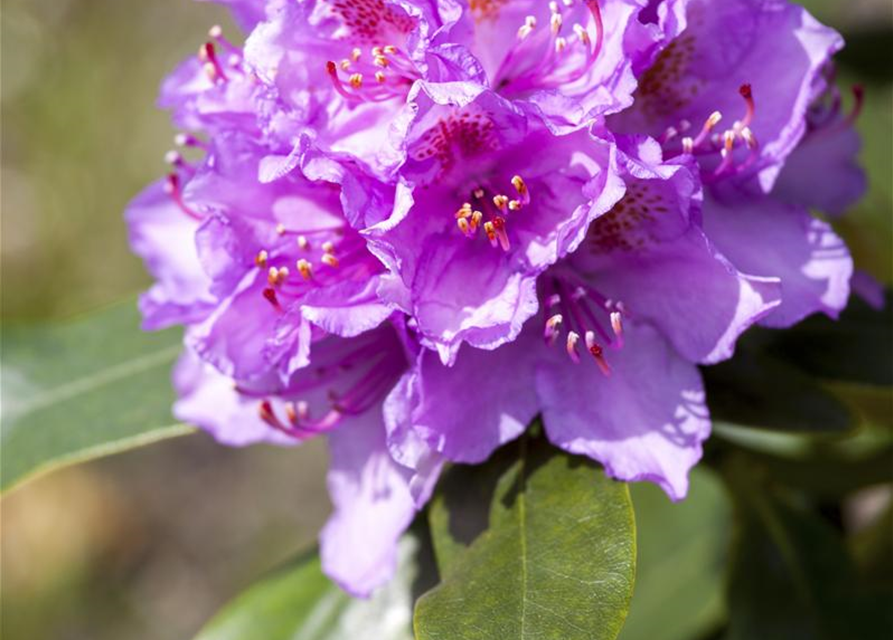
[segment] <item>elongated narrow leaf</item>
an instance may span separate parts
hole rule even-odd
[[[305,558],[257,583],[224,607],[197,636],[194,640],[411,640],[412,591],[418,572],[414,557],[419,544],[413,536],[407,536],[400,543],[400,570],[395,578],[368,600],[353,599],[340,590],[323,575],[318,556]]]
[[[710,472],[697,468],[691,474],[691,487],[686,500],[672,504],[659,488],[649,483],[636,483],[630,486],[636,513],[637,545],[638,552],[636,585],[629,616],[620,635],[620,640],[686,640],[708,636],[709,632],[720,627],[725,617],[723,588],[731,515],[730,503],[720,483]]]
[[[874,590],[860,583],[858,573],[838,534],[816,515],[773,491],[743,459],[734,460],[728,475],[736,500],[737,525],[730,572],[729,600],[730,618],[727,640],[788,640],[797,638],[823,640],[879,640],[888,638],[893,622],[889,606],[889,593],[885,590]]]
[[[852,429],[853,421],[847,407],[800,370],[772,357],[743,350],[732,359],[721,364],[703,369],[712,418],[739,425],[770,430],[813,433],[839,433]]]
[[[556,452],[542,441],[521,441],[517,457],[499,476],[492,495],[486,529],[472,541],[457,536],[450,548],[442,583],[417,601],[414,622],[417,640],[599,640],[617,637],[629,606],[635,574],[635,526],[627,485],[607,479],[601,469],[587,460]],[[463,510],[446,518],[432,518],[432,529],[445,525],[458,533]],[[453,467],[447,475],[464,473],[464,467]],[[463,482],[447,483],[460,491]],[[442,504],[449,506],[453,502],[448,495]],[[440,531],[434,539],[451,534]]]
[[[170,410],[174,397],[170,382],[170,370],[180,348],[180,332],[143,333],[139,328],[140,319],[134,303],[115,306],[71,323],[35,328],[4,328],[2,347],[2,466],[0,484],[4,490],[29,476],[69,463],[81,461],[189,432],[188,428],[174,423]]]

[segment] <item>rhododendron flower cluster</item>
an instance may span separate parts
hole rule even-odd
[[[688,471],[698,460],[711,423],[698,367],[730,358],[740,335],[753,324],[784,328],[817,311],[835,317],[848,301],[852,262],[844,242],[810,208],[835,216],[862,192],[852,111],[843,109],[830,58],[843,46],[840,36],[785,0],[224,0],[247,35],[243,45],[217,27],[162,85],[160,102],[179,129],[168,175],[133,201],[127,212],[131,243],[156,280],[139,301],[147,329],[185,325],[185,350],[175,372],[176,416],[235,446],[262,441],[289,446],[325,434],[332,454],[328,482],[334,513],[320,536],[325,572],[351,593],[366,596],[394,572],[397,540],[429,498],[444,462],[481,463],[499,446],[519,436],[537,415],[554,446],[598,460],[614,479],[655,481],[674,501],[686,496]]]

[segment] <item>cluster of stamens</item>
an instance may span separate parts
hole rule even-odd
[[[403,94],[419,75],[413,63],[400,49],[393,45],[373,46],[366,54],[359,48],[352,49],[350,55],[339,62],[330,61],[326,62],[326,69],[336,91],[350,103],[367,102],[381,102]]]
[[[611,370],[605,354],[605,348],[621,349],[623,345],[623,318],[627,313],[623,303],[608,299],[588,285],[559,278],[553,278],[546,281],[545,305],[547,317],[544,328],[544,339],[549,346],[555,346],[566,326],[565,347],[568,357],[575,363],[580,363],[580,341],[605,376],[610,375]],[[610,333],[603,325],[610,326]]]
[[[864,104],[864,87],[860,85],[852,85],[851,90],[853,97],[853,106],[848,114],[843,114],[843,102],[840,90],[837,84],[836,71],[834,65],[829,65],[822,71],[826,81],[826,91],[812,104],[807,112],[807,135],[824,134],[853,126],[862,112]]]
[[[165,179],[164,190],[171,199],[184,214],[197,220],[201,220],[203,216],[184,201],[182,181],[184,177],[189,178],[195,173],[195,166],[184,158],[180,151],[172,149],[165,154],[164,159],[171,168]],[[174,142],[177,147],[184,148],[194,148],[206,150],[207,146],[203,141],[189,134],[181,133],[175,136]]]
[[[721,160],[713,172],[712,179],[741,172],[752,165],[756,161],[759,151],[759,144],[750,127],[754,118],[756,107],[753,97],[751,85],[745,84],[739,88],[739,92],[745,103],[745,115],[739,120],[734,121],[731,127],[721,132],[715,130],[724,117],[720,111],[715,111],[708,116],[696,136],[686,135],[691,129],[691,123],[685,120],[681,121],[677,127],[671,126],[666,129],[660,140],[665,147],[676,139],[680,139],[682,154],[703,155],[719,152]],[[746,160],[736,167],[733,152],[743,144],[750,152]]]
[[[527,185],[520,176],[516,175],[510,181],[517,195],[515,199],[499,192],[488,200],[486,190],[480,187],[475,189],[472,193],[475,204],[466,201],[455,214],[457,225],[460,231],[468,238],[475,237],[479,229],[483,230],[493,248],[500,247],[505,251],[509,251],[511,246],[506,227],[507,218],[509,214],[519,211],[530,203],[530,193]],[[485,213],[489,219],[484,221]]]
[[[320,418],[314,418],[310,405],[306,400],[289,400],[284,402],[280,413],[284,414],[284,420],[277,413],[270,398],[263,396],[258,404],[258,415],[266,424],[291,437],[302,440],[330,430],[338,425],[345,416],[358,415],[368,410],[383,398],[393,386],[404,370],[406,365],[400,346],[392,335],[388,338],[381,337],[379,342],[370,340],[346,353],[330,366],[317,366],[313,374],[280,394],[285,397],[292,397],[326,385],[338,383],[353,371],[362,367],[352,384],[341,394],[330,388],[327,393],[329,405]],[[245,395],[254,395],[249,390],[237,389]]]
[[[517,32],[517,40],[503,61],[497,76],[496,86],[505,87],[510,86],[517,91],[558,86],[574,82],[585,75],[597,58],[603,45],[604,29],[601,13],[597,0],[563,0],[559,3],[553,0],[549,5],[549,12],[548,49],[545,55],[540,55],[538,61],[518,75],[513,75],[513,69],[524,54],[527,44],[536,41],[537,48],[541,43],[535,36],[539,30],[537,18],[531,14],[527,16]],[[594,41],[585,26],[577,22],[571,25],[572,34],[566,30],[566,13],[574,8],[577,1],[583,1],[594,21],[595,35]],[[582,50],[584,63],[567,70],[568,55]]]
[[[295,233],[295,243],[299,251],[307,255],[296,259],[295,267],[303,282],[308,283],[315,281],[317,265],[324,265],[332,269],[338,269],[341,263],[336,254],[336,244],[331,240],[326,240],[320,243],[319,247],[320,253],[316,264],[313,260],[314,245],[305,233]],[[272,261],[269,250],[263,249],[257,253],[254,262],[257,268],[266,271],[268,287],[263,290],[264,297],[278,310],[282,309],[277,292],[288,283],[292,273],[291,269],[286,265],[271,265]],[[277,234],[281,236],[292,233],[284,225],[280,224],[276,228]]]
[[[204,72],[211,82],[215,84],[228,82],[229,78],[227,67],[231,70],[240,70],[243,62],[242,50],[225,38],[220,25],[215,25],[209,29],[208,35],[210,39],[201,45],[198,51],[198,57]],[[226,54],[226,66],[222,63],[217,49],[218,45]]]

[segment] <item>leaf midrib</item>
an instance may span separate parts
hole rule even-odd
[[[180,352],[180,345],[174,345],[153,353],[144,355],[132,360],[99,370],[85,377],[43,390],[20,403],[10,403],[11,407],[4,417],[4,422],[11,426],[24,416],[39,410],[65,401],[84,393],[90,392],[129,377],[134,376],[171,361]]]

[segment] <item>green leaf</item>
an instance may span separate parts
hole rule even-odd
[[[774,358],[745,350],[741,350],[732,360],[703,369],[707,391],[707,397],[713,419],[750,427],[770,430],[819,433],[842,433],[852,428],[852,417],[847,407],[800,370]]]
[[[885,308],[879,312],[855,295],[837,322],[825,316],[813,316],[792,329],[778,333],[769,350],[772,354],[796,365],[810,374],[830,380],[886,386],[893,385],[893,364],[890,359],[893,348],[893,293],[887,291]]]
[[[194,640],[412,640],[411,623],[413,591],[419,570],[413,559],[420,544],[414,536],[405,536],[399,547],[399,572],[392,581],[367,600],[351,598],[328,580],[321,570],[319,556],[306,557],[260,581],[229,603],[200,631]]]
[[[731,560],[729,598],[730,621],[727,640],[869,640],[887,638],[892,623],[886,594],[871,591],[860,584],[854,565],[837,533],[817,516],[778,493],[742,458],[732,460],[728,476],[736,501],[737,525]]]
[[[636,514],[637,544],[638,551],[636,584],[629,616],[620,635],[620,640],[686,640],[704,636],[720,626],[726,614],[722,596],[731,512],[729,500],[720,483],[711,472],[698,468],[692,470],[689,494],[683,502],[672,503],[660,489],[651,483],[636,483],[630,486]]]
[[[190,428],[174,423],[170,411],[174,396],[170,381],[170,372],[181,346],[179,331],[144,333],[139,328],[140,319],[134,303],[115,306],[71,323],[31,328],[5,327],[2,338],[2,462],[0,488],[5,490],[29,477],[59,467],[191,432]]]
[[[495,464],[504,467],[492,492],[486,530],[472,541],[456,535],[465,511],[449,512],[449,518],[437,517],[430,519],[438,558],[444,568],[443,583],[417,600],[414,621],[417,640],[599,640],[616,638],[626,616],[633,587],[635,568],[635,524],[627,485],[606,478],[601,468],[587,459],[568,456],[549,447],[543,439],[531,441],[525,436],[519,443],[517,457],[507,465],[501,457]],[[465,475],[467,467],[457,466],[448,470],[444,490],[459,491],[469,483],[451,480],[454,474]],[[443,541],[447,535],[453,539],[444,562]],[[437,499],[450,506],[452,496]]]

